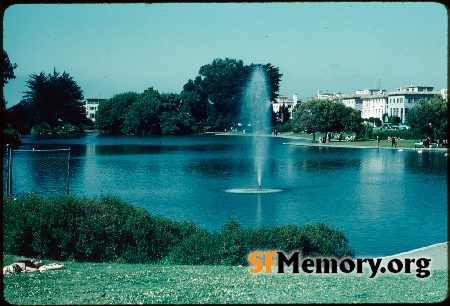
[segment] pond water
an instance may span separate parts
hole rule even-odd
[[[264,162],[264,170],[261,188],[277,192],[240,192],[258,188],[253,162],[251,136],[232,136],[210,135],[188,136],[109,136],[94,133],[75,136],[24,136],[21,149],[33,148],[38,149],[70,148],[70,193],[82,196],[93,197],[110,194],[139,207],[145,208],[152,214],[165,216],[178,221],[192,221],[211,231],[220,231],[222,225],[235,217],[246,229],[291,224],[301,226],[307,223],[321,221],[343,230],[357,256],[380,256],[391,255],[436,243],[447,241],[448,210],[447,175],[447,156],[442,151],[424,150],[420,153],[415,150],[397,150],[320,147],[287,145],[286,143],[300,141],[269,136],[269,153]],[[39,177],[40,184],[45,184],[47,168]]]

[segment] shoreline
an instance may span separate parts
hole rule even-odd
[[[286,142],[282,145],[305,146],[316,146],[320,147],[341,148],[369,149],[398,150],[396,151],[408,150],[421,151],[421,152],[425,151],[450,152],[450,148],[426,148],[422,147],[418,148],[410,147],[398,147],[381,146],[379,147],[375,145],[374,146],[361,144],[362,145],[355,145],[354,143],[361,141],[356,141],[350,142],[352,144],[347,144],[349,142],[344,140],[342,141],[332,140],[328,143],[321,143],[316,140],[314,143],[311,139],[298,136],[293,136],[292,133],[286,134],[281,133],[276,136],[268,134],[262,135],[260,136],[265,136],[277,138],[281,138],[295,140],[303,140],[298,142]],[[206,132],[209,134],[213,134],[217,136],[254,136],[250,133],[246,134],[231,132]]]
[[[430,266],[430,270],[448,270],[449,265],[448,246],[449,242],[447,240],[446,242],[442,242],[400,253],[393,255],[377,257],[383,259],[384,266],[390,259],[399,259],[412,258],[416,259],[423,258],[431,259]]]

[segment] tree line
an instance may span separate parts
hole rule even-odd
[[[95,125],[86,118],[82,90],[67,72],[60,73],[56,69],[51,73],[32,74],[27,82],[28,89],[19,103],[7,110],[4,96],[2,109],[3,121],[3,137],[11,143],[22,134],[61,133],[76,133],[93,127],[110,134],[147,135],[167,135],[200,133],[206,130],[222,130],[236,127],[238,123],[245,125],[249,123],[243,113],[242,96],[252,71],[256,67],[262,67],[267,74],[270,99],[273,102],[278,94],[282,75],[272,64],[258,64],[244,65],[243,61],[229,58],[222,59],[218,58],[200,68],[197,76],[187,81],[180,93],[160,93],[151,86],[142,93],[127,92],[114,95],[111,99],[101,102],[97,111]],[[272,126],[280,131],[308,132],[313,134],[314,139],[316,133],[355,133],[356,137],[372,137],[372,126],[362,123],[361,112],[341,104],[326,100],[314,99],[297,104],[291,119],[287,105],[282,105],[276,114],[272,112]],[[447,138],[447,102],[440,95],[430,99],[423,99],[406,113],[406,120],[417,137],[430,136],[436,139]],[[13,71],[18,65],[11,63],[5,50],[3,50],[3,87],[15,76]]]
[[[279,69],[270,64],[256,64],[246,65],[240,60],[227,58],[223,59],[214,59],[212,63],[202,66],[194,79],[189,79],[180,93],[160,93],[151,87],[141,93],[131,92],[120,93],[101,103],[97,112],[95,128],[110,134],[130,134],[137,135],[160,134],[189,134],[201,132],[207,127],[216,130],[227,128],[236,124],[242,119],[241,108],[241,97],[252,69],[258,66],[263,68],[267,73],[270,90],[270,97],[273,102],[278,93],[281,76]],[[3,104],[4,123],[22,134],[56,133],[79,132],[93,124],[86,117],[83,102],[83,91],[67,72],[60,73],[56,69],[50,74],[43,73],[32,74],[27,82],[28,89],[19,103],[7,110],[5,100]],[[10,65],[8,70],[4,70],[4,81],[14,77],[13,71],[18,65]],[[4,65],[10,60],[4,50]]]

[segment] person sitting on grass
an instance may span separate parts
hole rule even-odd
[[[40,267],[45,265],[42,261],[35,263],[34,261],[30,260],[20,260],[10,265],[3,268],[3,274],[20,273],[40,272]]]

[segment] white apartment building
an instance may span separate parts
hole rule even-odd
[[[437,95],[441,94],[441,92],[433,91],[434,88],[431,86],[407,86],[398,88],[396,92],[392,92],[388,94],[388,102],[386,108],[386,112],[389,117],[400,117],[402,123],[404,123],[405,117],[409,109],[415,105],[422,99],[426,98],[430,99]]]
[[[333,102],[346,104],[345,105],[345,106],[353,108],[362,112],[362,95],[356,94],[342,94],[337,96],[333,97]]]
[[[333,98],[335,95],[336,94],[328,93],[329,92],[323,93],[323,92],[319,90],[317,96],[315,97],[316,99],[325,100],[333,100]]]
[[[99,98],[88,98],[86,97],[84,102],[84,106],[86,110],[86,114],[87,118],[94,122],[95,122],[95,116],[98,109],[98,107],[101,101],[107,100],[109,99]]]
[[[400,117],[401,123],[405,123],[405,118],[407,111],[422,99],[425,98],[431,99],[436,95],[441,94],[446,97],[447,89],[444,89],[439,92],[433,91],[433,86],[424,86],[412,85],[398,88],[396,92],[385,93],[387,92],[382,89],[371,89],[357,90],[355,94],[345,95],[341,95],[333,97],[333,101],[343,103],[347,106],[361,111],[361,117],[367,119],[372,117],[382,119],[383,114],[387,113],[389,117]]]
[[[298,98],[297,94],[293,94],[293,98],[292,99],[288,99],[288,98],[289,97],[280,95],[275,98],[275,102],[272,105],[273,112],[278,113],[280,109],[280,107],[284,104],[288,108],[290,115],[291,119],[292,118],[292,114],[294,109],[298,102]]]
[[[448,89],[442,89],[440,92],[440,93],[445,101],[446,99],[447,101],[448,93]]]

